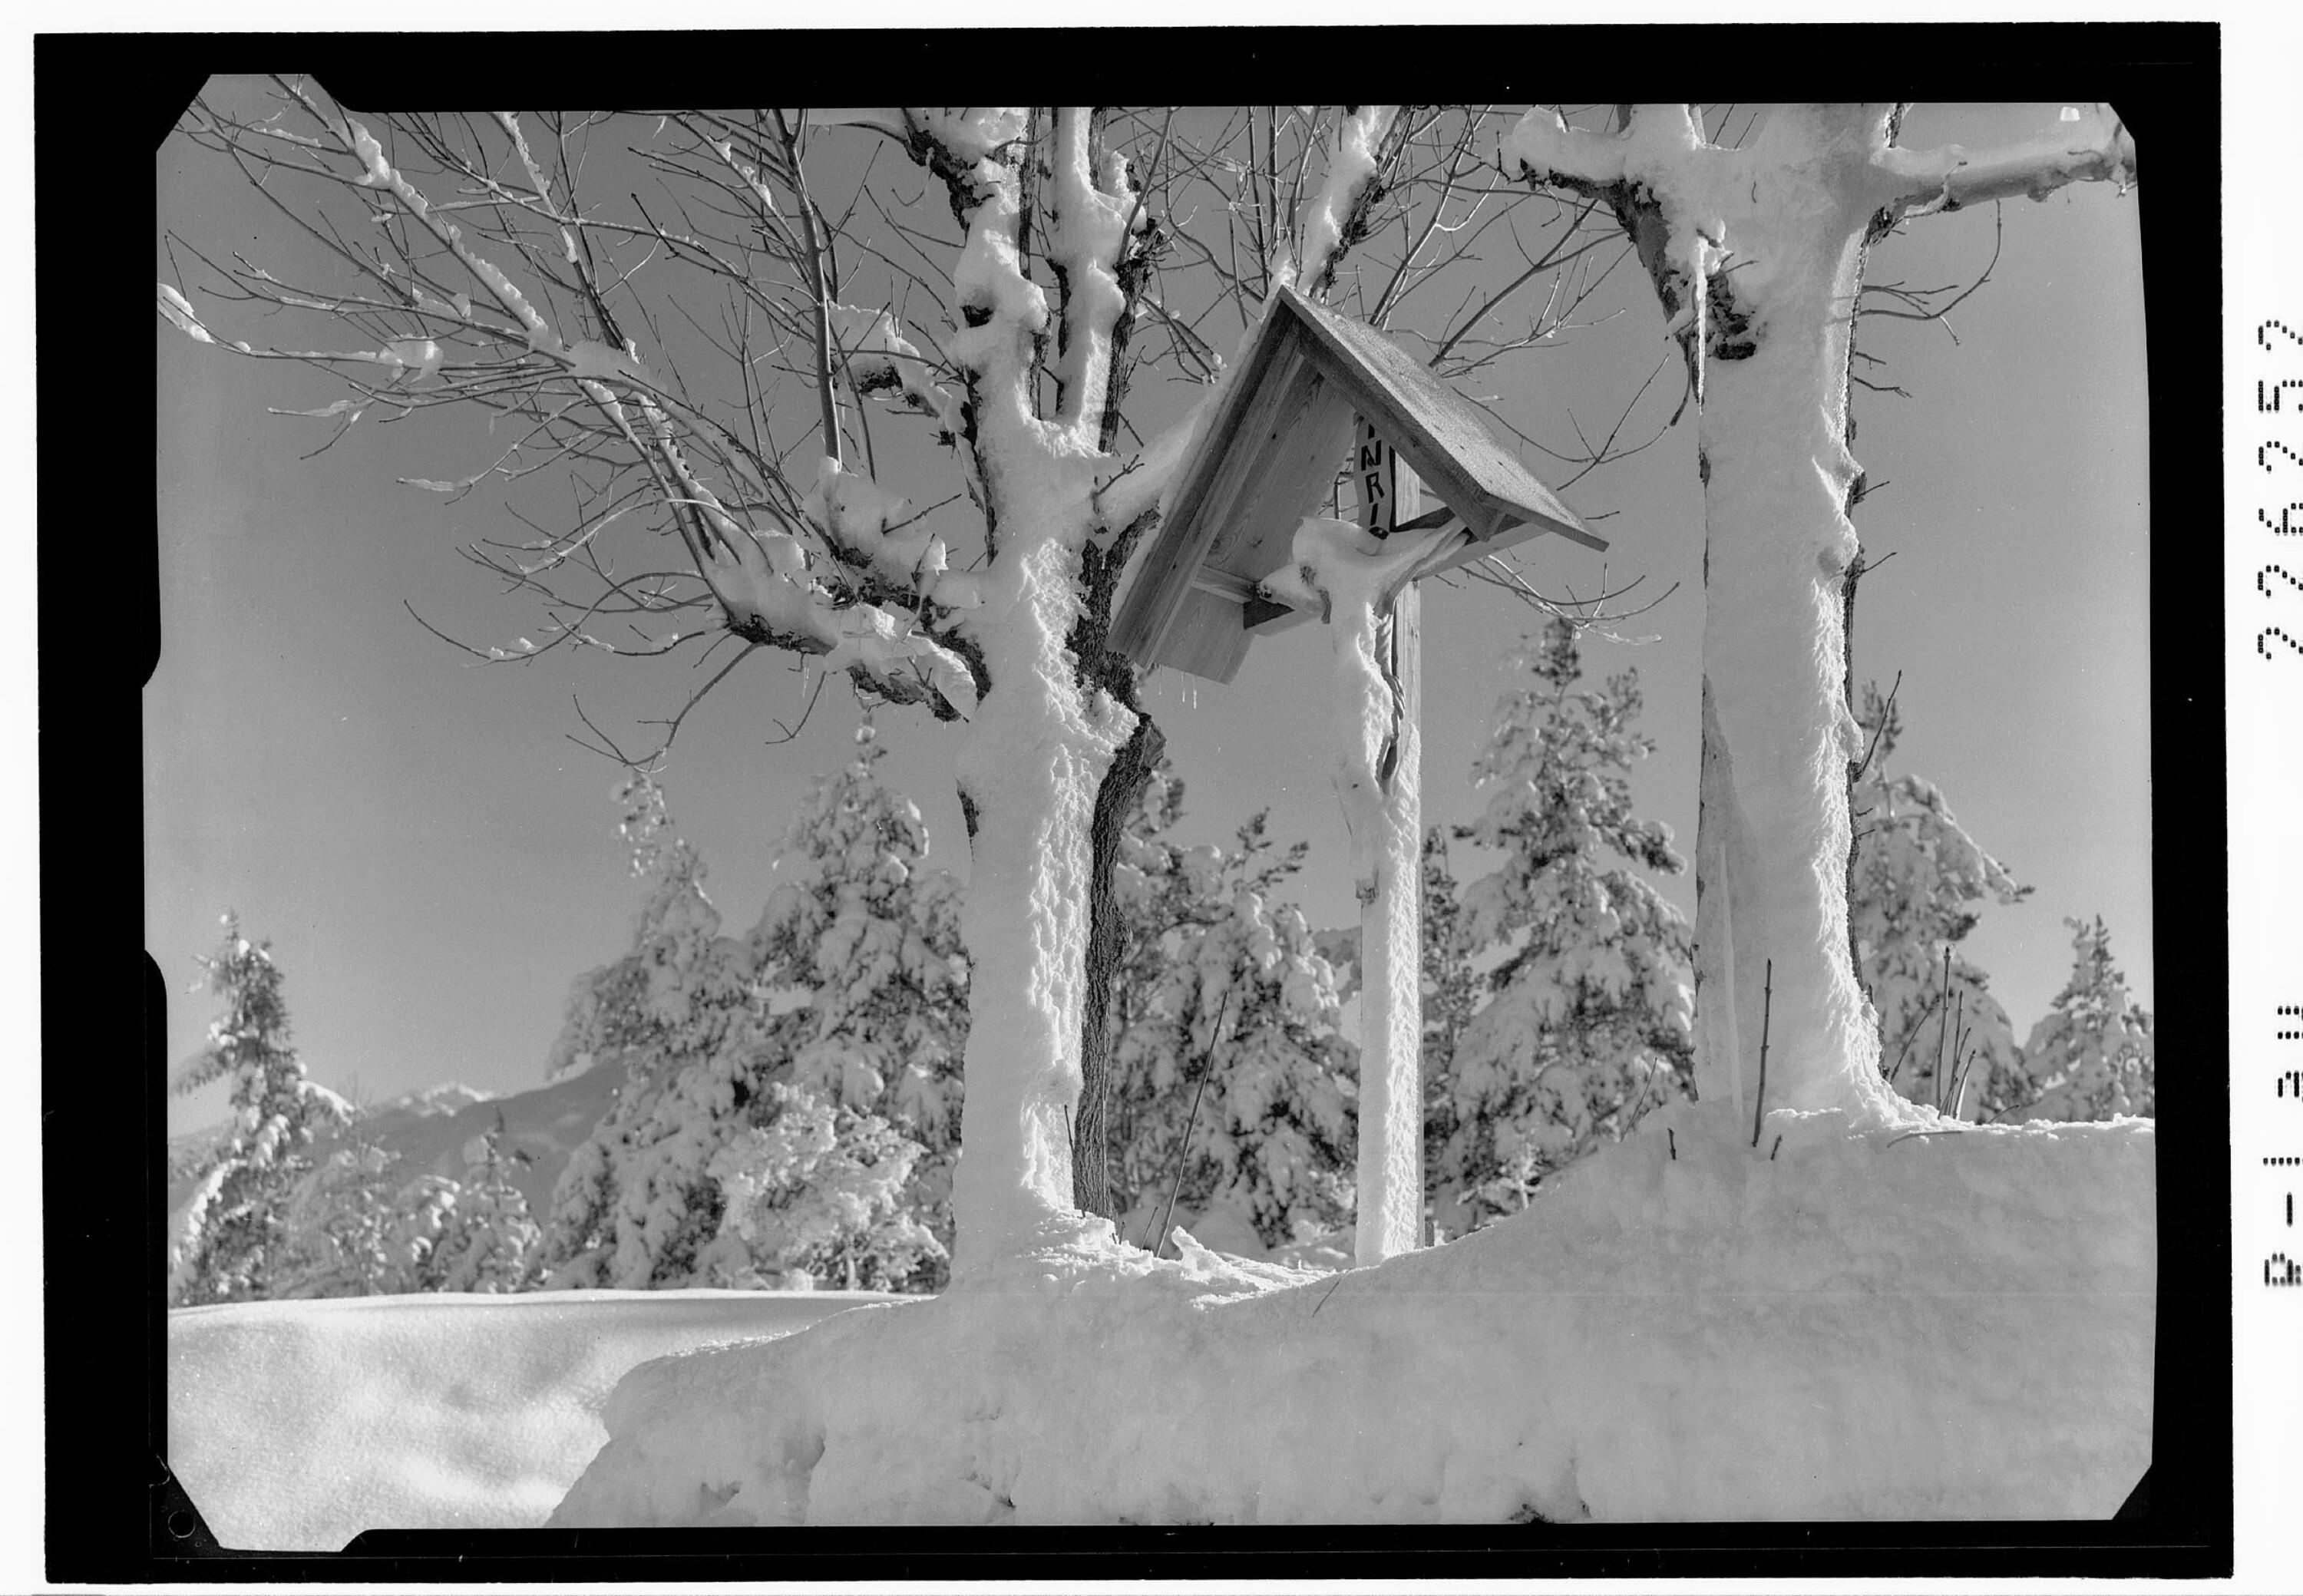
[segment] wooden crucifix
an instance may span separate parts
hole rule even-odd
[[[1355,423],[1349,474],[1358,511],[1355,522],[1314,518],[1301,521],[1292,543],[1292,563],[1263,584],[1276,598],[1325,619],[1335,664],[1329,688],[1331,772],[1351,840],[1355,891],[1361,908],[1360,1059],[1355,1262],[1364,1266],[1415,1248],[1421,1241],[1420,597],[1416,579],[1446,565],[1470,536],[1463,519],[1444,508],[1422,514],[1417,477],[1370,418]]]
[[[1164,665],[1219,683],[1233,680],[1255,638],[1312,618],[1328,621],[1335,666],[1329,697],[1335,780],[1353,841],[1354,877],[1362,911],[1357,1262],[1368,1264],[1417,1246],[1421,1234],[1421,1025],[1420,577],[1545,534],[1602,550],[1607,545],[1495,438],[1482,412],[1381,333],[1282,288],[1275,292],[1163,502],[1160,528],[1116,598],[1110,645],[1144,667]],[[1340,464],[1350,473],[1357,523],[1321,517]]]

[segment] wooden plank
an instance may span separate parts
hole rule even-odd
[[[1201,507],[1232,452],[1229,447],[1252,412],[1271,405],[1277,397],[1266,392],[1271,363],[1287,340],[1288,321],[1265,317],[1197,444],[1132,582],[1113,623],[1109,646],[1139,660],[1152,660],[1158,638],[1183,601],[1193,571],[1198,567],[1217,529],[1201,515]]]
[[[1253,636],[1267,636],[1284,631],[1313,619],[1309,612],[1296,609],[1292,605],[1259,596],[1250,599],[1242,608],[1239,623]]]
[[[1355,401],[1440,500],[1457,511],[1482,540],[1491,538],[1513,523],[1529,522],[1591,547],[1606,548],[1606,542],[1584,528],[1574,513],[1493,437],[1483,412],[1379,331],[1281,290],[1273,314],[1284,312],[1306,330],[1314,355],[1354,391]]]
[[[1459,564],[1546,531],[1603,550],[1607,545],[1494,438],[1481,412],[1380,333],[1279,290],[1187,462],[1160,527],[1121,597],[1111,634],[1113,646],[1132,657],[1229,680],[1244,658],[1244,634],[1298,624],[1296,612],[1256,596],[1253,586],[1290,559],[1295,529],[1304,515],[1318,513],[1352,443],[1352,414],[1362,411],[1440,502],[1455,511],[1477,542],[1456,551],[1447,564]]]
[[[1176,668],[1195,677],[1227,684],[1235,678],[1248,654],[1253,635],[1243,626],[1241,605],[1196,587],[1188,590],[1167,628],[1152,663]]]
[[[1278,424],[1245,463],[1236,497],[1223,509],[1224,523],[1207,562],[1236,577],[1253,582],[1280,568],[1291,558],[1295,530],[1304,518],[1321,511],[1349,444],[1354,404],[1347,392],[1312,362],[1304,360],[1301,383],[1291,383],[1285,411]]]

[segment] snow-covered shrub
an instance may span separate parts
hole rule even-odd
[[[925,1149],[877,1115],[827,1102],[805,1089],[777,1082],[768,1089],[774,1113],[765,1125],[748,1127],[721,1146],[707,1168],[723,1191],[720,1234],[703,1255],[704,1267],[714,1285],[758,1287],[798,1275],[839,1281],[844,1289],[906,1290],[949,1257],[947,1249],[911,1211],[906,1189]]]
[[[260,1298],[273,1293],[273,1271],[285,1243],[284,1210],[291,1195],[313,1167],[303,1152],[318,1134],[350,1123],[350,1107],[340,1095],[309,1080],[291,1040],[280,971],[266,944],[252,944],[240,933],[235,915],[225,914],[221,949],[203,962],[207,989],[224,1000],[224,1011],[211,1023],[207,1046],[176,1076],[174,1090],[188,1093],[219,1078],[231,1079],[232,1119],[228,1132],[210,1153],[182,1234],[171,1253],[168,1293],[172,1306]]]
[[[511,1159],[501,1147],[501,1127],[472,1138],[464,1150],[465,1179],[429,1174],[403,1179],[399,1154],[356,1133],[351,1144],[336,1149],[298,1181],[283,1210],[283,1241],[269,1295],[286,1298],[411,1294],[436,1291],[493,1293],[528,1289],[539,1283],[537,1261],[542,1235],[510,1172]]]
[[[2113,959],[2106,925],[2098,916],[2091,921],[2064,920],[2072,933],[2075,958],[2072,974],[2029,1037],[2021,1057],[2020,1096],[2007,1119],[2020,1120],[2096,1120],[2121,1115],[2155,1115],[2155,1071],[2153,1016],[2134,1002],[2124,975]]]
[[[1684,868],[1666,825],[1633,815],[1627,773],[1654,749],[1653,739],[1631,729],[1642,705],[1634,671],[1611,677],[1601,690],[1575,690],[1582,673],[1575,625],[1555,617],[1540,639],[1527,638],[1508,663],[1531,679],[1503,695],[1488,746],[1473,764],[1473,779],[1489,790],[1484,815],[1456,835],[1506,853],[1502,865],[1464,894],[1456,958],[1502,949],[1485,1004],[1465,1020],[1450,1056],[1429,1072],[1435,1128],[1427,1174],[1438,1224],[1457,1233],[1522,1207],[1542,1179],[1624,1133],[1649,1107],[1692,1094],[1691,942],[1685,919],[1633,866],[1671,874]]]
[[[1860,722],[1868,741],[1868,760],[1851,793],[1856,841],[1849,883],[1849,909],[1857,974],[1877,1015],[1883,1070],[1903,1097],[1973,1119],[1995,1116],[2012,1105],[2018,1052],[2006,1011],[1987,991],[1987,975],[1955,950],[1978,919],[1974,906],[1986,902],[2018,903],[2030,893],[1959,824],[1936,785],[1916,775],[1888,776],[1884,766],[1895,747],[1902,722],[1894,705],[1869,685]]]

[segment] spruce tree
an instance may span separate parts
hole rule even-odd
[[[1427,1221],[1445,1231],[1449,1220],[1441,1218],[1437,1199],[1447,1145],[1459,1128],[1454,1087],[1455,1051],[1484,993],[1484,984],[1467,955],[1460,887],[1451,871],[1447,853],[1448,828],[1436,824],[1427,829],[1423,842],[1421,915],[1422,1025],[1423,1169]]]
[[[647,775],[635,773],[616,791],[624,809],[619,829],[631,849],[631,871],[648,883],[629,952],[573,983],[565,1025],[550,1054],[547,1074],[603,1067],[625,1077],[615,1104],[570,1158],[556,1186],[544,1252],[553,1286],[637,1288],[683,1284],[695,1270],[696,1253],[718,1231],[718,1187],[704,1170],[766,1065],[759,1045],[764,1014],[755,952],[746,942],[720,934],[721,916],[703,888],[707,871],[699,852],[674,832],[662,790]]]
[[[1977,924],[1978,905],[2019,903],[2030,893],[1959,824],[1936,785],[1914,774],[1890,776],[1885,768],[1902,730],[1899,711],[1869,684],[1860,722],[1868,737],[1866,758],[1851,790],[1855,843],[1849,874],[1851,937],[1858,976],[1878,1018],[1882,1069],[1902,1096],[1971,1119],[1991,1118],[2006,1110],[2018,1056],[2009,1017],[1987,989],[1987,975],[1959,953],[1957,945]]]
[[[207,990],[223,999],[223,1012],[211,1023],[207,1045],[178,1075],[173,1089],[185,1094],[217,1079],[231,1080],[231,1130],[212,1151],[170,1262],[169,1301],[179,1306],[270,1296],[287,1240],[286,1207],[292,1192],[313,1168],[306,1152],[318,1133],[342,1128],[351,1118],[342,1097],[310,1080],[293,1045],[279,969],[266,943],[254,944],[241,934],[235,915],[225,914],[221,948],[203,963]]]
[[[1501,866],[1464,893],[1458,955],[1502,954],[1488,980],[1489,1000],[1466,1023],[1448,1064],[1442,1106],[1449,1127],[1428,1171],[1438,1223],[1458,1232],[1522,1207],[1543,1179],[1628,1129],[1651,1106],[1692,1094],[1691,937],[1684,917],[1638,871],[1675,874],[1684,868],[1666,825],[1634,815],[1627,774],[1656,745],[1632,727],[1642,705],[1633,671],[1610,677],[1602,689],[1577,689],[1582,673],[1576,626],[1557,617],[1510,656],[1523,679],[1499,700],[1496,726],[1472,773],[1489,794],[1482,817],[1455,834],[1505,854]]]
[[[526,1196],[511,1178],[512,1168],[529,1155],[504,1146],[505,1125],[500,1110],[494,1125],[468,1141],[462,1151],[466,1173],[461,1182],[451,1182],[451,1201],[426,1256],[422,1279],[426,1289],[472,1293],[503,1293],[529,1289],[538,1283],[542,1231],[529,1212]]]
[[[930,839],[917,805],[886,786],[878,772],[885,752],[867,718],[856,735],[856,756],[841,769],[822,777],[787,832],[775,868],[776,882],[750,941],[765,979],[785,995],[771,1005],[763,1046],[781,1079],[837,1110],[882,1120],[921,1148],[900,1192],[899,1207],[948,1248],[952,1237],[950,1198],[962,1106],[961,1063],[968,1033],[967,967],[959,938],[959,886],[948,872],[929,865]],[[941,1285],[946,1262],[941,1249],[916,1272],[916,1287]],[[745,1123],[763,1127],[776,1110],[755,1102]]]
[[[2074,969],[2026,1042],[2018,1078],[2008,1085],[2008,1094],[2017,1102],[2005,1118],[2016,1120],[2096,1120],[2120,1115],[2153,1116],[2155,1112],[2155,1066],[2152,1014],[2133,1002],[2124,975],[2113,959],[2105,923],[2098,916],[2091,921],[2064,920],[2073,933]]]
[[[1125,917],[1120,985],[1110,1008],[1118,1039],[1110,1106],[1111,1190],[1126,1236],[1156,1247],[1172,1192],[1175,1215],[1196,1225],[1211,1246],[1253,1253],[1337,1231],[1351,1220],[1354,1055],[1337,1030],[1340,1005],[1336,977],[1299,910],[1273,895],[1301,866],[1304,845],[1278,849],[1260,813],[1240,829],[1235,849],[1184,848],[1167,834],[1183,816],[1183,783],[1162,766],[1144,786],[1125,838],[1115,887]]]
[[[721,918],[703,890],[704,865],[692,846],[673,837],[661,792],[642,777],[627,785],[624,832],[634,843],[634,868],[652,883],[629,954],[578,981],[554,1063],[621,1068],[629,1078],[614,1108],[571,1160],[557,1187],[545,1256],[554,1286],[674,1287],[744,1272],[728,1255],[727,1195],[713,1165],[732,1141],[769,1126],[789,1100],[770,1088],[789,1084],[838,1110],[882,1119],[924,1150],[910,1164],[902,1209],[946,1246],[950,1237],[949,1189],[958,1131],[960,1059],[966,1038],[966,966],[958,943],[957,891],[947,873],[926,866],[929,839],[916,806],[884,787],[876,772],[882,752],[867,722],[850,764],[821,778],[788,832],[775,867],[776,882],[758,925],[742,940],[720,935]],[[911,1277],[917,1288],[941,1283],[941,1249]]]
[[[398,1203],[403,1188],[396,1172],[399,1156],[367,1137],[355,1126],[350,1142],[317,1159],[291,1187],[282,1207],[281,1244],[270,1272],[268,1296],[280,1298],[330,1297],[385,1294],[414,1288],[415,1259],[408,1244],[420,1235],[421,1220],[409,1226]]]

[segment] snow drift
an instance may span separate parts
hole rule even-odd
[[[368,1528],[531,1527],[541,1524],[604,1438],[597,1410],[617,1379],[639,1362],[709,1344],[782,1334],[856,1305],[887,1300],[873,1293],[654,1292],[585,1291],[523,1296],[377,1296],[218,1305],[175,1311],[167,1319],[167,1461],[222,1545],[240,1550],[335,1550]]]
[[[558,1526],[902,1522],[1273,1522],[2109,1517],[2150,1461],[2155,1269],[2153,1125],[2147,1121],[1857,1132],[1835,1113],[1771,1114],[1759,1147],[1722,1106],[1686,1103],[1649,1114],[1637,1136],[1573,1169],[1523,1214],[1453,1244],[1325,1278],[1218,1255],[1182,1237],[1182,1263],[1093,1240],[968,1272],[943,1297],[860,1309],[774,1343],[704,1349],[637,1366],[604,1409],[609,1440],[552,1517]]]

